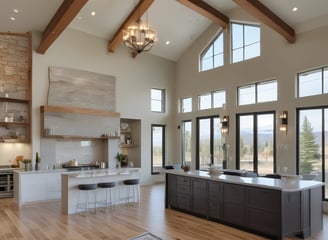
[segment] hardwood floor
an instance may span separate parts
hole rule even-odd
[[[99,209],[96,214],[92,213],[66,216],[61,214],[61,210],[60,201],[54,201],[25,205],[19,209],[12,198],[4,199],[0,199],[0,240],[7,239],[56,239],[60,240],[67,239],[110,239],[115,240],[131,238],[144,232],[150,232],[166,240],[187,240],[191,239],[204,240],[222,239],[233,240],[254,240],[267,239],[262,237],[217,223],[169,209],[164,208],[164,184],[157,184],[150,186],[145,186],[141,187],[141,200],[140,207],[132,206],[118,206],[111,210],[107,210]],[[321,233],[309,240],[321,240],[328,239],[328,229],[324,229]],[[324,215],[324,225],[328,228],[328,216]],[[289,240],[298,238],[285,238]]]

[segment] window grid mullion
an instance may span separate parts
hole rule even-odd
[[[321,77],[322,85],[320,86],[322,86],[321,90],[321,94],[324,94],[324,68],[321,68]]]
[[[243,60],[245,60],[245,25],[241,25],[243,26]]]

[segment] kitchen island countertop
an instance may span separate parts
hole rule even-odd
[[[195,170],[187,172],[185,172],[182,170],[166,170],[167,173],[170,173],[185,176],[200,178],[208,179],[216,181],[246,185],[263,187],[271,189],[275,189],[280,190],[284,192],[290,192],[308,189],[324,185],[324,183],[317,181],[310,180],[306,180],[290,179],[291,180],[276,179],[264,177],[245,177],[228,175],[222,174],[211,176],[208,172]]]

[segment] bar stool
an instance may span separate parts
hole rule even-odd
[[[102,201],[98,202],[100,204],[104,206],[112,206],[112,188],[116,186],[116,183],[114,182],[102,182],[97,184],[98,188],[102,190],[102,191],[105,190],[106,195],[106,199]],[[108,199],[108,194],[109,196],[109,202]]]
[[[78,211],[78,209],[84,209],[84,210],[86,213],[89,209],[89,204],[93,203],[95,212],[96,214],[96,194],[95,190],[97,189],[97,184],[79,184],[78,186],[79,190],[77,203],[76,208],[76,214]],[[90,202],[89,199],[89,192],[93,192],[94,194],[94,202]],[[85,192],[85,202],[81,202],[82,200],[81,193],[84,192]]]
[[[139,206],[140,202],[139,179],[125,179],[127,180],[123,180],[123,184],[127,186],[127,199],[126,197],[127,204],[129,204],[131,199],[135,202],[137,202]],[[132,192],[132,197],[131,195]]]

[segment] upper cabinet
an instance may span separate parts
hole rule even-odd
[[[31,130],[31,68],[32,60],[31,35],[28,33],[19,34],[11,33],[0,33],[0,104],[0,142],[15,142],[30,143],[31,138],[30,134]]]
[[[107,111],[83,108],[54,106],[41,106],[41,122],[42,136],[48,138],[79,138],[100,139],[115,138],[119,139],[120,118],[120,114],[116,112]]]

